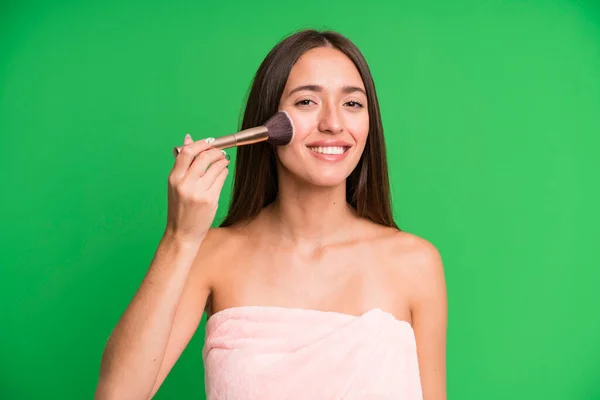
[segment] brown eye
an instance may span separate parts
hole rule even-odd
[[[301,100],[296,103],[296,105],[303,106],[309,106],[312,101],[308,99],[303,99],[305,100]]]
[[[363,108],[363,105],[361,103],[354,101],[350,101],[346,103],[346,104],[352,108]]]

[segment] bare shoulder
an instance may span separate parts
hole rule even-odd
[[[390,264],[400,267],[409,267],[415,273],[423,273],[422,269],[437,270],[441,269],[441,256],[437,248],[430,242],[425,239],[410,233],[386,227],[379,227],[377,236],[378,238],[378,250],[389,260]]]
[[[443,274],[443,266],[441,256],[438,250],[432,243],[425,239],[407,232],[397,231],[393,236],[391,247],[396,259],[402,259],[402,266],[406,267],[407,271],[417,279],[433,275]]]
[[[209,229],[209,230],[204,240],[202,245],[201,250],[205,250],[210,247],[212,249],[225,247],[231,244],[231,240],[233,240],[239,235],[236,229],[228,227],[217,227]]]
[[[228,255],[235,254],[235,250],[243,244],[245,236],[241,234],[239,229],[227,227],[216,227],[209,230],[199,249],[196,261],[213,265],[216,264],[223,264]]]
[[[381,263],[386,266],[387,275],[394,281],[399,282],[405,290],[409,291],[410,297],[417,300],[429,295],[445,296],[445,285],[444,268],[441,255],[437,248],[428,240],[410,233],[389,228],[383,228],[385,233],[382,237],[380,253],[383,258]]]
[[[211,287],[223,270],[223,266],[227,265],[228,259],[231,255],[236,253],[236,247],[239,246],[242,239],[235,229],[223,228],[210,228],[201,244],[194,260],[190,276],[191,278]]]

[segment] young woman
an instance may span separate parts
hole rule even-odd
[[[447,303],[443,266],[437,249],[425,240],[400,230],[392,218],[383,130],[374,82],[361,52],[346,38],[338,33],[307,30],[292,35],[273,48],[258,70],[247,103],[242,129],[260,125],[278,111],[286,111],[295,125],[291,144],[275,147],[265,142],[238,148],[233,195],[228,215],[219,228],[210,229],[230,163],[221,150],[210,148],[211,139],[194,141],[188,136],[170,174],[168,219],[164,235],[141,286],[112,333],[103,355],[96,399],[146,399],[154,395],[195,332],[205,311],[208,317],[204,354],[206,391],[209,399],[412,399],[441,400],[446,398],[446,343]]]

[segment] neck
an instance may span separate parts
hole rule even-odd
[[[279,186],[277,200],[269,207],[268,218],[270,226],[270,231],[277,235],[280,243],[290,245],[323,246],[341,240],[349,234],[349,225],[357,215],[352,208],[346,201],[346,182],[334,187],[320,187],[279,175]]]

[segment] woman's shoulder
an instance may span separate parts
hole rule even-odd
[[[444,274],[441,256],[436,246],[426,239],[415,234],[393,228],[381,227],[380,230],[381,234],[376,249],[381,258],[381,264],[387,266],[386,270],[391,276],[403,281],[409,283],[418,290],[423,290],[422,286],[443,279]]]
[[[240,249],[243,245],[244,237],[235,229],[227,227],[216,227],[210,229],[204,238],[199,248],[193,264],[193,275],[198,279],[213,283],[227,270],[227,266],[232,263],[232,258],[239,253]]]
[[[378,249],[386,253],[391,252],[395,256],[401,255],[415,257],[413,256],[421,257],[431,255],[437,253],[436,247],[429,241],[417,235],[394,227],[384,226],[368,220],[362,219],[359,228],[364,234],[368,241],[375,245]]]
[[[439,252],[435,245],[426,239],[415,234],[404,231],[389,228],[388,241],[387,243],[390,251],[396,256],[408,257],[419,264],[425,263],[439,257]]]
[[[209,230],[200,247],[200,253],[203,254],[209,253],[214,255],[217,254],[228,253],[232,251],[237,247],[243,245],[247,236],[243,234],[242,230],[237,227],[214,227]]]

